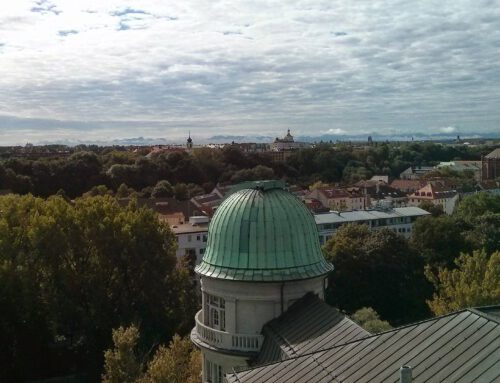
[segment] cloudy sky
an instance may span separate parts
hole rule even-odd
[[[267,1],[167,0],[37,0],[3,0],[0,9],[0,145],[61,140],[82,141],[137,137],[159,137],[182,140],[190,129],[193,136],[200,138],[216,135],[283,135],[288,127],[297,135],[358,134],[410,135],[419,133],[476,134],[500,136],[500,0],[423,0]]]

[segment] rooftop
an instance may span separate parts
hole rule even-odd
[[[315,383],[319,382],[356,383],[399,382],[399,368],[404,365],[412,367],[413,382],[498,382],[500,378],[500,363],[498,358],[500,347],[500,323],[498,315],[500,306],[495,306],[482,309],[468,309],[398,328],[378,334],[351,341],[319,351],[303,354],[283,361],[229,374],[226,379],[230,383],[255,383],[259,382],[278,383]]]
[[[496,159],[500,158],[500,148],[497,148],[495,149],[487,155],[484,157],[489,159],[498,158]]]
[[[172,225],[171,228],[172,232],[177,235],[180,234],[189,234],[194,233],[207,232],[208,230],[208,224],[196,224],[194,225],[190,223],[183,223],[185,224]]]
[[[279,181],[257,181],[236,186],[232,194],[227,197],[217,210],[209,226],[207,248],[201,264],[197,266],[196,272],[203,276],[223,279],[245,281],[264,281],[268,282],[311,278],[325,274],[334,269],[325,259],[320,248],[318,233],[313,216],[302,202],[292,194],[284,190],[285,184]]]
[[[257,358],[253,362],[253,366],[287,359],[333,346],[371,335],[338,310],[329,305],[310,292],[296,302],[282,315],[266,324],[263,329],[263,334],[265,338],[262,348]]]
[[[398,208],[394,208],[389,210],[365,210],[345,212],[333,212],[317,214],[314,216],[316,224],[339,223],[343,223],[359,221],[366,221],[379,219],[420,216],[429,215],[430,213],[418,207],[402,207]]]

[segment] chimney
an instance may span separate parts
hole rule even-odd
[[[412,368],[409,366],[402,366],[400,369],[400,383],[411,383],[412,381]]]

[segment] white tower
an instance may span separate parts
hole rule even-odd
[[[294,302],[310,291],[323,298],[326,274],[334,268],[325,260],[321,252],[317,230],[313,216],[299,199],[284,190],[284,183],[277,181],[259,181],[242,185],[221,204],[213,218],[209,228],[207,248],[202,263],[195,269],[201,278],[202,308],[196,315],[196,325],[191,334],[192,341],[203,351],[203,382],[223,382],[223,375],[234,368],[247,366],[248,361],[258,353],[264,340],[261,331],[264,324],[283,313]]]

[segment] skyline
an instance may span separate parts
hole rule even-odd
[[[188,131],[204,140],[216,135],[281,137],[288,127],[297,136],[366,136],[371,135],[408,137],[418,134],[426,135],[499,136],[500,107],[500,1],[442,1],[438,9],[431,0],[414,4],[401,1],[301,1],[274,3],[253,1],[207,2],[124,1],[120,0],[74,2],[70,0],[20,0],[3,6],[0,18],[0,140],[1,145],[63,141],[107,141],[137,137],[162,138],[182,142]]]

